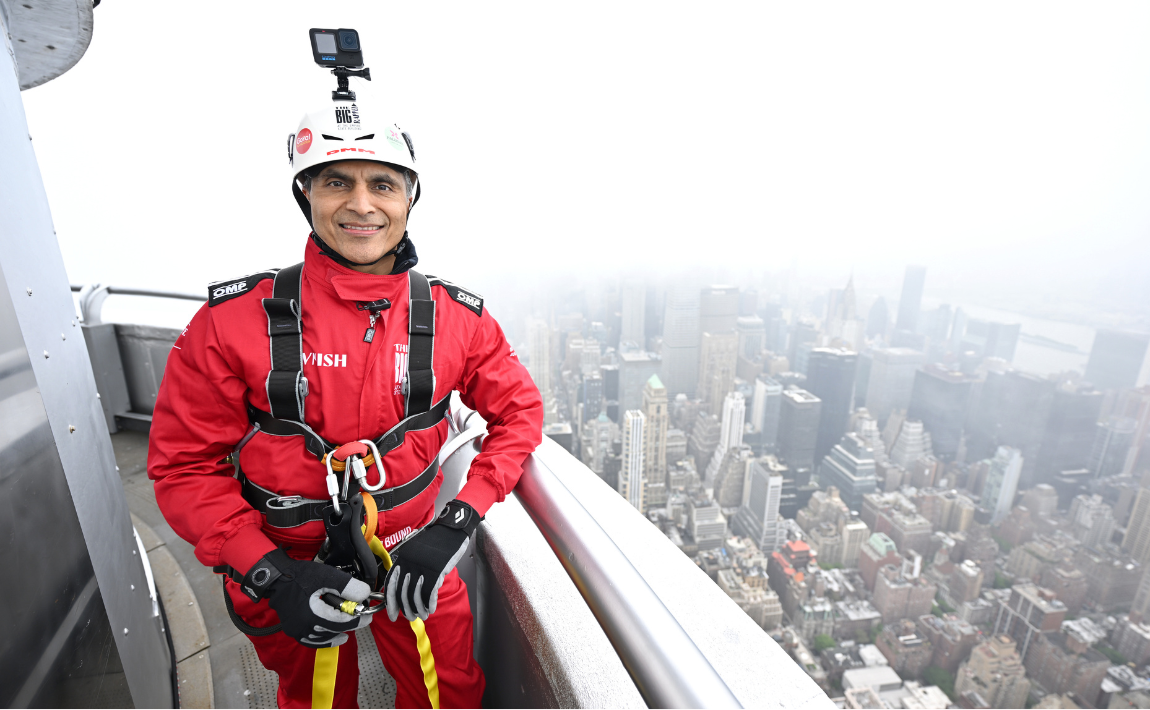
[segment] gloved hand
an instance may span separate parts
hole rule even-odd
[[[384,580],[387,613],[391,621],[395,621],[400,613],[410,622],[418,618],[425,620],[436,610],[439,589],[444,579],[466,552],[470,537],[482,519],[468,503],[457,500],[449,501],[436,520],[407,537],[391,554],[393,564]]]
[[[281,550],[277,549],[269,553],[251,568],[241,584],[242,591],[255,601],[265,597],[279,617],[284,633],[308,647],[327,647],[338,646],[348,641],[347,633],[367,626],[371,621],[371,615],[355,617],[330,606],[319,597],[328,591],[348,600],[362,602],[368,598],[371,590],[367,584],[334,567],[311,561],[294,560]]]

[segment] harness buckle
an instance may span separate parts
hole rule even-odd
[[[265,503],[265,507],[269,509],[276,510],[288,509],[304,505],[303,497],[299,495],[290,495],[288,496],[280,496],[269,500]]]

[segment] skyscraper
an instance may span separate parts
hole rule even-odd
[[[645,426],[645,445],[644,462],[646,479],[650,483],[665,481],[667,468],[666,445],[668,426],[668,394],[657,375],[652,375],[646,384],[643,395],[643,411],[646,419]]]
[[[839,490],[842,501],[850,508],[857,511],[861,510],[863,496],[876,491],[877,483],[873,453],[856,433],[847,433],[822,461],[820,465],[819,482],[821,488],[825,489],[829,486],[836,486]]]
[[[737,337],[733,329],[729,332],[718,334],[704,332],[701,340],[697,397],[701,399],[707,411],[714,413],[719,413],[723,397],[733,389],[737,362]]]
[[[530,319],[527,324],[528,354],[528,370],[533,380],[545,398],[551,393],[550,333],[550,329],[545,321],[537,319]]]
[[[857,353],[849,350],[834,348],[819,348],[812,350],[808,364],[807,389],[821,400],[818,437],[816,442],[815,459],[816,464],[838,444],[848,428],[854,393]]]
[[[582,383],[582,396],[581,400],[582,408],[581,423],[586,423],[598,417],[602,410],[603,396],[603,379],[597,371],[596,373],[585,378]]]
[[[619,405],[621,411],[641,409],[643,390],[650,377],[659,372],[660,360],[651,357],[647,352],[628,352],[619,354]]]
[[[1028,489],[1039,483],[1053,483],[1037,479],[1035,475],[1038,451],[1045,433],[1056,386],[1054,381],[1010,369],[1006,373],[989,372],[977,402],[973,407],[967,426],[968,460],[977,460],[991,457],[999,445],[1018,448],[1023,459],[1022,479],[1019,485],[1021,489]]]
[[[1002,521],[1012,508],[1022,470],[1022,455],[1018,449],[1001,445],[990,462],[981,502],[982,507],[992,513],[991,522],[996,525]]]
[[[925,361],[925,356],[922,352],[906,348],[879,348],[872,351],[869,379],[866,392],[866,407],[882,426],[893,411],[906,409],[910,403],[915,373]]]
[[[806,390],[791,388],[783,391],[781,402],[779,428],[777,443],[778,455],[795,474],[796,481],[801,480],[800,486],[808,483],[813,469],[821,406],[821,399]]]
[[[636,410],[627,410],[624,414],[623,432],[622,461],[618,482],[620,494],[634,507],[642,513],[644,509],[644,430],[645,418],[643,412]]]
[[[624,282],[621,288],[621,320],[620,343],[627,342],[632,343],[640,350],[646,350],[645,325],[645,303],[646,289],[643,283],[636,281]]]
[[[736,323],[736,330],[738,338],[738,355],[747,359],[752,360],[759,356],[764,347],[766,331],[763,319],[756,315],[738,316]]]
[[[1054,392],[1042,442],[1036,455],[1034,481],[1051,483],[1061,472],[1088,468],[1097,429],[1097,422],[1103,402],[1103,393],[1087,385],[1060,383]]]
[[[925,282],[925,267],[917,266],[908,266],[905,273],[899,304],[896,326],[896,330],[915,332],[917,328]]]
[[[779,383],[765,375],[760,375],[755,382],[752,403],[752,428],[758,435],[758,443],[762,454],[774,453],[776,448],[781,401],[782,387]]]
[[[703,333],[722,334],[735,331],[739,308],[739,291],[737,287],[724,285],[713,285],[701,289],[699,304],[699,336]]]
[[[1093,478],[1102,478],[1120,474],[1124,469],[1128,452],[1133,444],[1136,427],[1136,420],[1119,417],[1111,417],[1107,421],[1098,423],[1089,462],[1089,468]]]
[[[945,369],[938,365],[929,365],[916,372],[906,418],[922,421],[925,430],[930,433],[935,455],[943,461],[953,461],[958,452],[968,411],[973,380],[962,373]]]
[[[871,307],[868,313],[866,327],[866,334],[868,338],[873,338],[881,336],[885,338],[887,330],[889,326],[889,317],[887,304],[884,298],[879,297]]]
[[[1128,552],[1135,560],[1144,565],[1150,562],[1150,489],[1142,487],[1138,490],[1122,544],[1122,549]],[[1146,576],[1150,576],[1149,571]]]
[[[1130,388],[1135,386],[1150,342],[1150,335],[1129,333],[1110,330],[1097,330],[1086,368],[1086,379],[1100,389]]]
[[[601,410],[612,422],[619,422],[620,370],[618,364],[606,364],[600,366],[600,373],[603,381],[602,392]]]
[[[746,468],[746,478],[743,490],[743,501],[734,519],[734,526],[739,528],[742,534],[753,539],[762,553],[769,554],[777,549],[784,542],[779,525],[779,510],[783,485],[785,467],[781,466],[772,455],[754,461]]]
[[[681,393],[692,395],[696,392],[699,366],[699,293],[697,289],[680,286],[668,292],[665,310],[662,352],[663,360],[662,380],[671,396]]]
[[[925,433],[922,421],[908,419],[903,421],[891,448],[889,456],[891,462],[905,470],[909,470],[913,464],[921,458],[932,454],[932,444],[929,435]]]
[[[806,375],[809,355],[818,339],[819,332],[815,324],[805,321],[797,321],[793,326],[789,345],[788,358],[791,366],[791,370]]]
[[[713,481],[716,472],[727,452],[742,445],[745,413],[745,402],[743,396],[737,392],[731,392],[724,398],[721,411],[721,422],[718,445],[706,470],[705,477],[707,481]]]

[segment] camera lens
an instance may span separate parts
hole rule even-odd
[[[354,31],[339,31],[339,38],[340,48],[344,51],[349,51],[354,52],[360,50],[358,39],[358,34]]]

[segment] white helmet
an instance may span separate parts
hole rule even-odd
[[[300,175],[306,170],[322,164],[354,159],[380,162],[416,174],[414,202],[418,201],[420,190],[412,140],[397,124],[378,119],[370,109],[366,110],[354,101],[335,101],[323,109],[304,115],[296,132],[288,136],[288,151],[291,168],[293,193],[310,224],[311,218],[310,206],[299,185]]]

